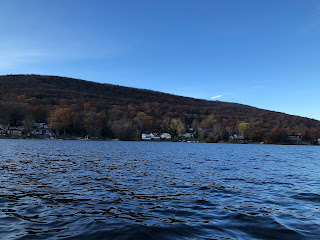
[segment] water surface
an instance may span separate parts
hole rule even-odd
[[[320,147],[312,146],[240,145],[232,144],[170,143],[160,142],[118,142],[72,141],[18,140],[0,140],[0,239],[320,239]]]

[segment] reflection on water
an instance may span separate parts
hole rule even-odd
[[[239,145],[227,144],[171,143],[153,142],[107,142],[73,141],[5,140],[0,141],[0,239],[319,239],[320,215],[320,165],[320,147],[304,146]]]

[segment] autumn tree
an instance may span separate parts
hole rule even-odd
[[[145,119],[145,128],[146,128],[148,132],[153,132],[154,130],[155,121],[153,117],[151,116],[146,116]]]
[[[174,118],[176,119],[172,119],[170,123],[171,133],[174,135],[185,133],[185,128],[184,124],[181,119],[180,119]]]
[[[266,135],[266,130],[262,128],[259,126],[255,126],[251,128],[251,139],[254,141],[258,142],[262,142],[264,138],[265,133]]]
[[[111,124],[111,128],[113,132],[115,137],[120,139],[121,140],[133,140],[137,138],[137,129],[134,125],[132,120],[128,119],[122,119],[115,121]]]
[[[229,135],[230,136],[231,136],[237,132],[237,123],[235,122],[231,122],[226,125],[226,130]]]
[[[212,131],[214,123],[215,123],[215,118],[213,114],[210,115],[206,117],[206,118],[202,120],[200,125],[201,127],[202,128],[207,130]]]
[[[46,118],[46,111],[39,106],[32,106],[28,111],[29,113],[35,121],[40,120],[44,121]]]
[[[143,112],[138,112],[138,113],[134,119],[133,119],[137,126],[140,132],[141,133],[145,131],[145,124],[147,115]]]
[[[35,122],[31,117],[27,117],[23,122],[23,127],[25,132],[27,133],[31,133],[33,129]]]
[[[52,129],[56,130],[58,136],[60,130],[63,130],[65,136],[65,132],[68,127],[72,124],[73,119],[75,116],[75,112],[74,112],[69,108],[60,108],[58,107],[52,112],[49,118],[49,125]]]
[[[102,132],[103,126],[104,120],[105,122],[105,117],[103,113],[89,112],[85,112],[83,119],[83,123],[85,128],[86,129],[89,136],[96,137],[100,137]]]
[[[241,135],[242,135],[246,138],[250,138],[250,124],[246,122],[240,122],[238,125],[238,130]]]
[[[10,109],[9,108],[6,104],[1,104],[0,102],[0,124],[5,126],[9,125],[9,113]]]

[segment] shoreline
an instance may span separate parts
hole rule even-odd
[[[300,144],[286,143],[274,143],[248,142],[202,142],[197,140],[195,141],[170,141],[166,140],[166,141],[159,140],[155,141],[149,140],[129,140],[109,139],[95,139],[75,138],[34,138],[14,137],[6,137],[0,136],[0,140],[42,140],[46,141],[50,140],[59,141],[95,141],[116,142],[160,142],[165,143],[169,142],[176,143],[196,143],[217,144],[227,144],[248,145],[279,145],[286,146],[284,145],[293,146],[320,146],[319,144],[313,144],[309,142]]]

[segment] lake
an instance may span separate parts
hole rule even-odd
[[[300,146],[217,144],[191,143],[153,142],[70,141],[48,140],[10,140],[0,139],[0,239],[320,239],[320,146]]]

